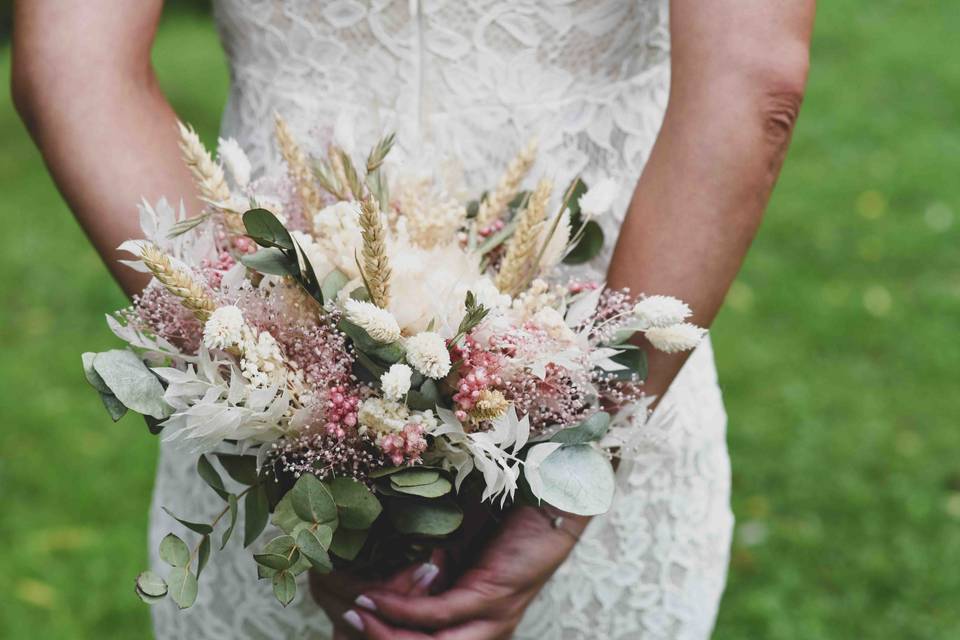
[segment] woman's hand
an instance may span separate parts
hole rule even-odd
[[[555,528],[549,515],[534,507],[518,507],[509,513],[476,562],[447,590],[437,595],[404,595],[381,589],[365,590],[355,601],[355,607],[346,613],[345,620],[371,640],[422,640],[428,638],[443,640],[491,640],[509,638],[521,620],[527,607],[571,551],[589,519],[566,515],[561,527]]]
[[[414,565],[386,580],[377,582],[361,580],[346,572],[335,572],[328,574],[321,574],[314,571],[310,571],[310,591],[315,600],[325,612],[334,625],[334,640],[362,637],[356,630],[361,623],[357,613],[348,614],[348,610],[355,606],[355,602],[368,604],[361,595],[365,591],[376,590],[401,596],[416,597],[426,595],[432,585],[436,583],[443,564],[443,552],[435,552],[430,562]]]

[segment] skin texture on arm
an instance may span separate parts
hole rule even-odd
[[[15,4],[13,44],[12,94],[19,112],[41,152],[56,185],[110,271],[129,295],[138,291],[147,283],[144,276],[118,263],[116,247],[126,239],[141,237],[136,206],[143,197],[152,202],[163,195],[175,206],[182,200],[191,212],[199,210],[192,178],[180,158],[175,113],[161,92],[151,64],[150,53],[163,4],[161,0],[85,0],[76,3],[59,0],[18,0]]]
[[[671,0],[672,75],[671,94],[662,129],[633,196],[609,270],[608,283],[613,288],[628,287],[635,293],[676,295],[694,310],[693,323],[710,326],[757,230],[781,165],[799,112],[807,76],[809,45],[815,8],[814,0]],[[552,534],[543,527],[543,515],[529,508],[515,509],[475,563],[448,591],[434,596],[413,597],[371,592],[358,602],[353,614],[366,638],[489,640],[510,638],[528,604],[572,549],[573,543],[544,544]],[[647,392],[659,396],[668,388],[687,356],[667,355],[649,349],[651,375],[647,382]],[[581,529],[587,520],[579,517],[572,524]]]

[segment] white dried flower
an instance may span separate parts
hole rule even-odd
[[[417,371],[430,378],[439,379],[447,375],[451,367],[451,362],[445,341],[439,334],[432,332],[422,332],[406,340],[406,359]]]
[[[245,324],[242,312],[239,308],[233,305],[216,308],[204,325],[203,334],[203,344],[209,349],[226,349],[238,345],[243,341]]]
[[[559,342],[567,344],[572,344],[576,342],[576,336],[572,330],[568,327],[562,314],[552,307],[545,307],[536,312],[531,320],[541,327],[550,337]]]
[[[394,316],[388,311],[380,308],[369,302],[352,299],[348,299],[344,304],[348,321],[362,328],[376,341],[389,344],[398,341],[401,336],[400,328]]]
[[[410,415],[409,409],[402,403],[392,400],[380,398],[369,398],[363,402],[356,416],[361,427],[361,434],[366,428],[379,433],[401,431],[408,422]]]
[[[251,175],[251,164],[246,154],[238,142],[233,138],[218,138],[218,154],[222,163],[226,166],[232,177],[235,184],[239,187],[246,187],[249,183]]]
[[[400,363],[395,363],[381,376],[380,381],[384,396],[390,400],[402,400],[410,390],[411,384],[412,369],[408,365]]]
[[[656,295],[645,297],[637,302],[633,308],[633,312],[642,328],[663,327],[684,322],[692,313],[688,305],[679,299],[669,296]]]
[[[581,211],[584,216],[594,217],[605,213],[612,208],[619,191],[619,187],[616,181],[610,178],[606,178],[597,183],[579,198],[579,204]]]
[[[263,387],[282,382],[285,378],[286,371],[282,354],[278,344],[272,335],[264,330],[257,334],[252,331],[247,331],[242,346],[243,356],[240,363],[243,374],[254,386]]]
[[[540,263],[541,272],[548,271],[560,263],[565,256],[571,233],[570,213],[568,209],[564,209],[549,240],[544,248]],[[555,221],[550,219],[543,227],[539,244],[542,246]]]
[[[666,353],[675,353],[690,350],[698,345],[706,331],[702,328],[690,323],[679,323],[663,327],[653,327],[645,331],[644,335],[655,348]]]

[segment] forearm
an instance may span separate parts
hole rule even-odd
[[[143,276],[117,263],[116,247],[125,239],[141,236],[136,207],[142,197],[152,201],[163,195],[175,205],[182,199],[190,209],[197,207],[190,175],[180,159],[174,112],[161,92],[149,61],[149,51],[160,3],[144,3],[135,17],[113,5],[113,16],[108,11],[114,3],[102,0],[87,3],[63,3],[32,0],[17,5],[14,41],[13,90],[17,108],[39,148],[57,186],[98,252],[127,293],[138,291],[144,284]],[[139,37],[131,38],[129,46],[113,41],[103,48],[92,42],[122,27],[115,21],[129,21],[121,28],[132,29]]]
[[[634,293],[667,294],[682,298],[694,310],[693,323],[710,326],[757,230],[784,157],[802,97],[806,76],[806,60],[812,5],[798,1],[778,31],[766,26],[730,36],[723,33],[703,34],[697,21],[720,18],[685,6],[671,14],[674,40],[673,81],[669,104],[661,132],[633,196],[610,267],[608,281],[611,287],[629,287]],[[648,348],[651,375],[647,382],[648,394],[661,395],[668,387],[685,360],[685,355],[667,355]]]

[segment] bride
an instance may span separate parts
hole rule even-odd
[[[588,184],[601,175],[617,178],[623,191],[614,214],[601,221],[611,247],[582,273],[637,292],[668,293],[689,302],[701,326],[712,321],[755,233],[786,150],[804,91],[814,0],[302,0],[218,0],[214,12],[230,63],[232,86],[221,133],[238,139],[260,171],[278,159],[268,135],[274,112],[283,115],[300,140],[315,140],[315,152],[323,149],[339,122],[361,150],[385,131],[396,130],[407,158],[459,158],[470,190],[480,191],[529,137],[538,136],[545,171],[561,185],[579,173]],[[311,593],[284,611],[273,600],[267,585],[249,579],[256,569],[236,540],[206,568],[208,589],[187,613],[160,606],[154,610],[155,632],[159,638],[326,638],[330,637],[482,639],[505,638],[708,638],[725,581],[733,518],[729,506],[730,474],[725,442],[725,418],[709,342],[687,359],[651,352],[650,393],[664,395],[652,424],[639,433],[641,454],[619,468],[620,495],[611,512],[592,521],[568,518],[561,522],[535,508],[515,509],[460,576],[448,582],[434,563],[414,567],[383,584],[361,584],[342,574],[314,580]],[[175,118],[154,77],[149,53],[161,11],[162,0],[21,0],[16,3],[13,80],[16,103],[64,196],[114,275],[130,295],[145,284],[115,261],[117,244],[138,234],[134,204],[142,197],[178,199],[200,209],[176,145]],[[175,524],[157,509],[162,503],[188,518],[205,516],[216,497],[194,482],[184,459],[161,452],[150,531],[153,542]]]

